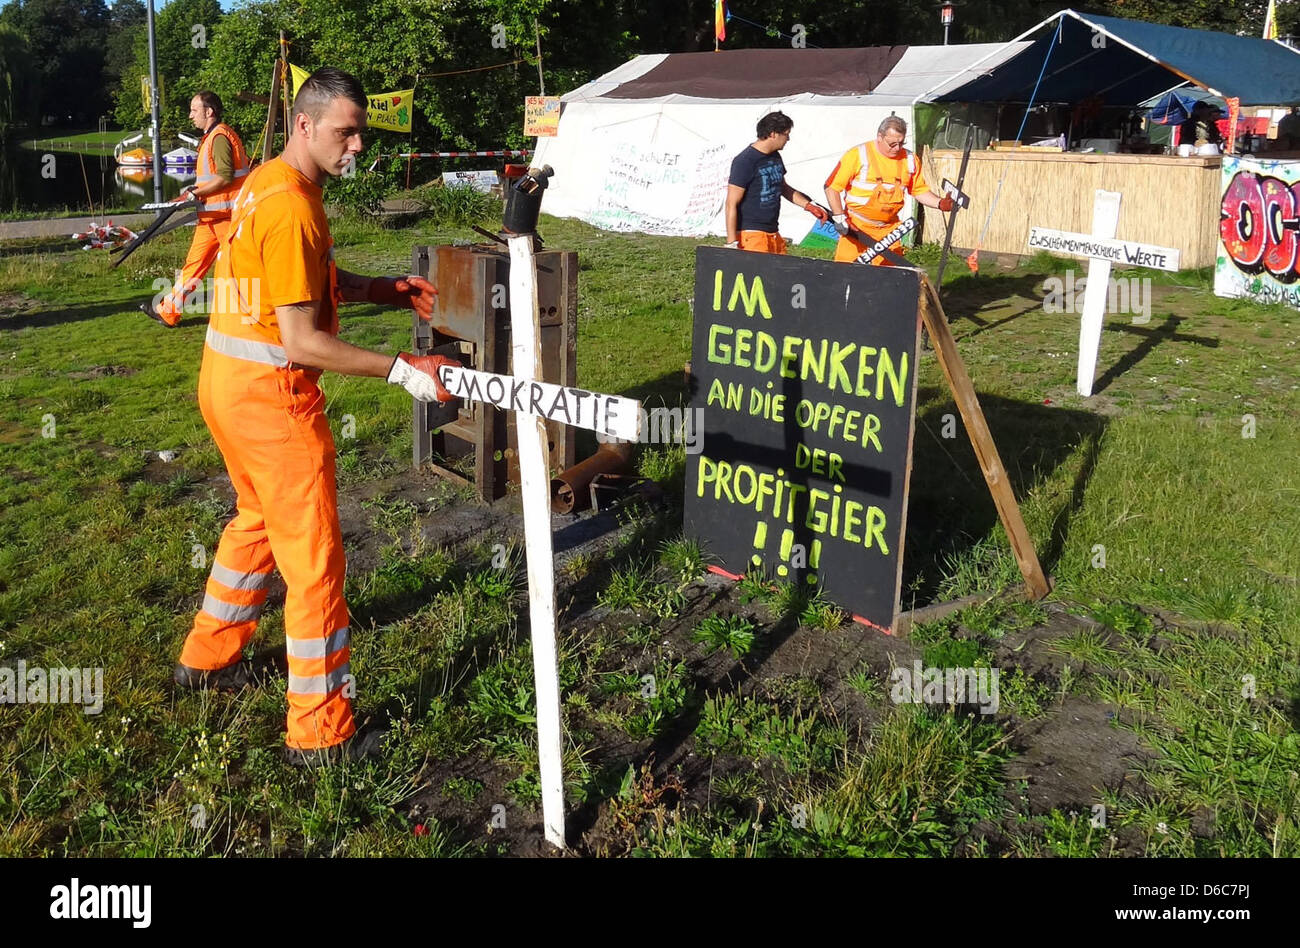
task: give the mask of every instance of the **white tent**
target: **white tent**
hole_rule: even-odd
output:
[[[577,218],[608,230],[684,236],[724,235],[723,206],[731,160],[754,140],[756,121],[777,108],[795,121],[791,140],[782,152],[790,185],[824,203],[823,184],[846,149],[873,137],[880,120],[894,113],[908,121],[910,146],[914,99],[953,76],[962,82],[987,71],[1019,52],[1023,45],[982,44],[926,47],[876,47],[836,50],[746,50],[712,53],[642,55],[564,96],[557,136],[539,139],[533,165],[551,164],[555,171],[543,209],[551,215]],[[814,223],[812,217],[783,201],[780,231],[790,240],[802,239]],[[967,71],[979,61],[979,72]]]

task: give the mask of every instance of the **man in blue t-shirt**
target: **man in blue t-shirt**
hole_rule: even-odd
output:
[[[784,181],[785,167],[779,152],[790,140],[793,121],[779,110],[763,116],[756,125],[757,140],[734,158],[731,166],[726,203],[727,247],[764,252],[785,253],[786,243],[778,232],[780,201],[783,197],[812,214],[821,221],[828,221],[828,212]]]

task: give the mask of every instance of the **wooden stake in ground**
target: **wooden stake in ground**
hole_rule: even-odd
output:
[[[921,310],[924,324],[931,337],[936,355],[954,397],[1002,523],[1006,531],[1030,596],[1035,600],[1045,597],[1050,589],[1011,488],[1005,470],[968,374],[957,349],[935,288],[922,272]]]

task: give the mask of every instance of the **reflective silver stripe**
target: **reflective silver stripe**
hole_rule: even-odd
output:
[[[199,208],[200,212],[209,212],[219,210],[228,210],[232,209],[234,205],[234,201],[225,201],[219,202],[207,201]]]
[[[206,337],[206,344],[215,351],[237,359],[279,367],[286,367],[289,363],[282,346],[236,338],[219,332],[209,326]]]
[[[225,602],[216,598],[210,594],[205,594],[202,611],[221,621],[229,623],[239,623],[257,619],[260,614],[262,608],[261,604],[251,605],[236,605]]]
[[[315,694],[324,695],[328,694],[344,684],[346,679],[350,679],[350,663],[346,663],[325,675],[307,676],[299,676],[292,673],[288,674],[287,690],[292,693],[301,694]]]
[[[225,567],[219,563],[214,562],[211,572],[211,577],[223,585],[235,590],[254,590],[263,589],[268,585],[271,575],[269,571],[264,573],[242,572]]]
[[[324,658],[349,645],[350,640],[349,627],[344,626],[325,638],[302,639],[286,636],[286,650],[288,657],[300,659],[319,659]]]
[[[250,169],[246,168],[239,169],[235,169],[234,173],[234,177],[237,178],[246,176],[249,172]]]

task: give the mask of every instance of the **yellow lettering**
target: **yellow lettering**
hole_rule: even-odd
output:
[[[744,329],[737,329],[735,333],[735,346],[734,363],[737,367],[748,368],[751,364],[747,355],[751,349],[753,334],[752,330]]]
[[[831,378],[828,384],[833,389],[839,386],[847,394],[852,394],[853,388],[849,374],[844,363],[856,348],[857,343],[848,343],[843,345],[836,341],[832,346],[831,365]]]
[[[809,491],[808,511],[805,522],[808,527],[819,533],[825,533],[827,526],[827,513],[817,510],[818,501],[829,499],[829,493],[812,487]]]
[[[884,512],[878,507],[872,506],[868,509],[864,542],[867,547],[871,547],[874,543],[878,544],[883,555],[889,555],[889,550],[883,534],[886,524],[886,518]]]
[[[860,538],[855,531],[857,525],[862,524],[861,513],[863,505],[850,499],[845,505],[844,512],[844,525],[842,537],[847,541],[854,542],[859,542]]]
[[[873,414],[867,414],[862,443],[862,445],[865,449],[870,443],[879,452],[883,452],[883,448],[877,436],[881,425],[879,418]]]
[[[714,287],[713,306],[714,311],[721,311],[721,298],[723,278],[723,271],[719,268],[715,273]]]
[[[716,463],[705,456],[701,455],[697,478],[697,497],[704,497],[704,491],[706,484],[716,476]]]
[[[731,346],[716,342],[719,335],[731,335],[733,331],[730,327],[720,324],[714,324],[710,327],[708,349],[708,361],[724,365],[731,363]]]
[[[794,379],[797,375],[794,365],[798,358],[798,353],[795,351],[801,341],[800,337],[787,335],[783,338],[781,368],[780,373],[784,378]]]
[[[765,373],[771,370],[775,364],[777,353],[777,345],[772,336],[759,330],[756,334],[755,345],[755,357],[753,366],[756,371]]]
[[[765,297],[761,277],[755,276],[750,288],[746,288],[743,274],[737,273],[727,309],[734,312],[738,298],[742,302],[747,316],[752,317],[757,307],[765,319],[772,319],[772,313]]]
[[[874,347],[862,346],[859,351],[859,364],[857,384],[854,393],[861,397],[869,397],[871,392],[867,385],[867,377],[874,373],[874,367],[868,364],[870,358],[874,356],[878,350]]]
[[[876,396],[877,400],[882,400],[887,376],[893,393],[895,404],[900,407],[904,404],[904,385],[907,379],[909,354],[904,352],[901,357],[899,368],[897,372],[887,349],[881,349],[880,358],[877,368],[877,387]]]
[[[814,356],[812,340],[805,340],[803,362],[801,368],[801,378],[806,381],[811,373],[819,384],[824,384],[825,378],[825,365],[828,343],[823,338],[820,342],[820,352]]]
[[[846,482],[841,470],[843,460],[841,456],[834,452],[828,452],[828,463],[827,478],[837,478],[842,482]]]

